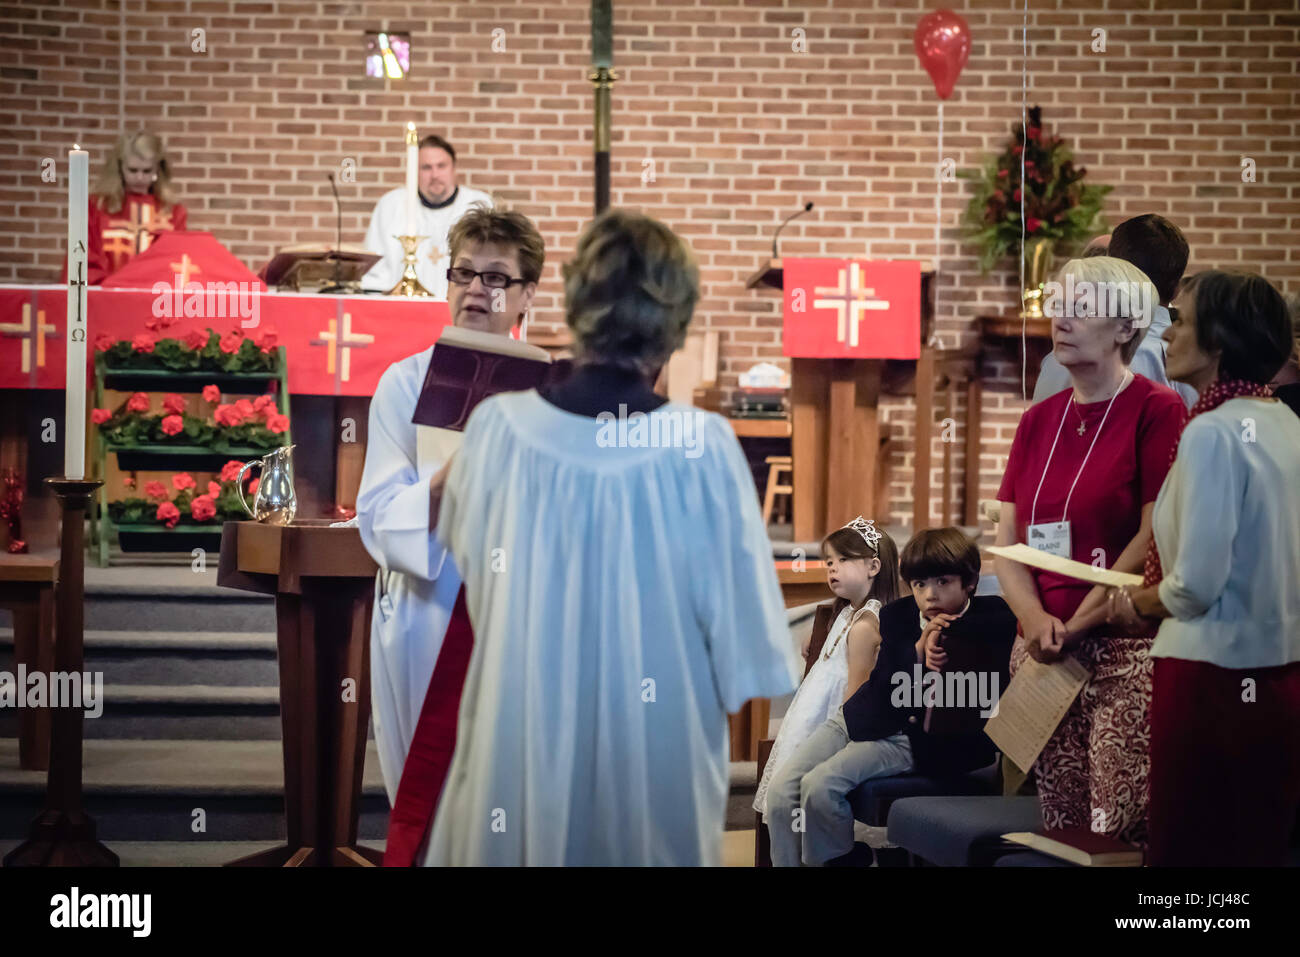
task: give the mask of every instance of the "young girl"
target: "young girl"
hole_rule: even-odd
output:
[[[889,537],[876,529],[873,522],[859,517],[824,538],[820,551],[826,566],[829,587],[837,597],[833,610],[833,622],[818,657],[806,674],[783,719],[756,793],[754,809],[767,815],[767,793],[773,774],[811,733],[833,715],[870,675],[879,645],[878,613],[881,606],[896,599],[899,589],[897,548]]]
[[[171,179],[171,170],[161,138],[145,131],[123,135],[106,162],[90,198],[89,211],[87,282],[93,286],[123,267],[138,254],[143,253],[162,232],[186,230],[187,215],[185,207],[176,200],[176,191]]]

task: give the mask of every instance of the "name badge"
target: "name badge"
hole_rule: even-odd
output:
[[[1072,557],[1070,525],[1069,520],[1055,523],[1043,523],[1027,526],[1027,544],[1031,547],[1049,554],[1068,559]]]

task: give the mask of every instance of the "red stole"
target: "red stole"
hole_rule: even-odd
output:
[[[410,867],[415,865],[418,852],[430,827],[452,758],[456,739],[459,705],[473,646],[473,633],[466,602],[465,587],[461,585],[404,765],[394,806],[391,811],[384,862],[385,867]]]

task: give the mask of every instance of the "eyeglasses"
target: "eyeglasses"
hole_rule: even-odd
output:
[[[450,282],[459,285],[470,285],[476,277],[480,278],[484,286],[491,288],[507,288],[515,283],[523,284],[528,281],[523,278],[512,277],[507,274],[495,271],[479,272],[472,269],[460,267],[456,267],[447,269],[447,277]]]

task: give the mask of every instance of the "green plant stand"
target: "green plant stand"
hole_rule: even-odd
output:
[[[276,407],[281,414],[290,414],[285,347],[278,346],[277,373],[235,373],[107,368],[103,354],[95,356],[94,407],[103,407],[105,391],[199,393],[205,385],[215,384],[224,393],[262,394],[269,383],[276,383]],[[90,551],[98,567],[108,567],[110,543],[114,537],[128,536],[130,547],[122,551],[189,551],[196,546],[215,549],[220,537],[220,523],[214,523],[210,532],[205,526],[182,524],[172,529],[145,523],[117,525],[109,515],[107,486],[102,484],[96,494],[95,513],[90,516]],[[108,456],[115,455],[123,471],[156,470],[216,471],[228,460],[259,458],[271,449],[222,446],[213,447],[169,444],[122,446],[108,441],[96,430],[94,463],[97,478],[106,480]],[[292,444],[291,428],[284,433],[284,444]]]

